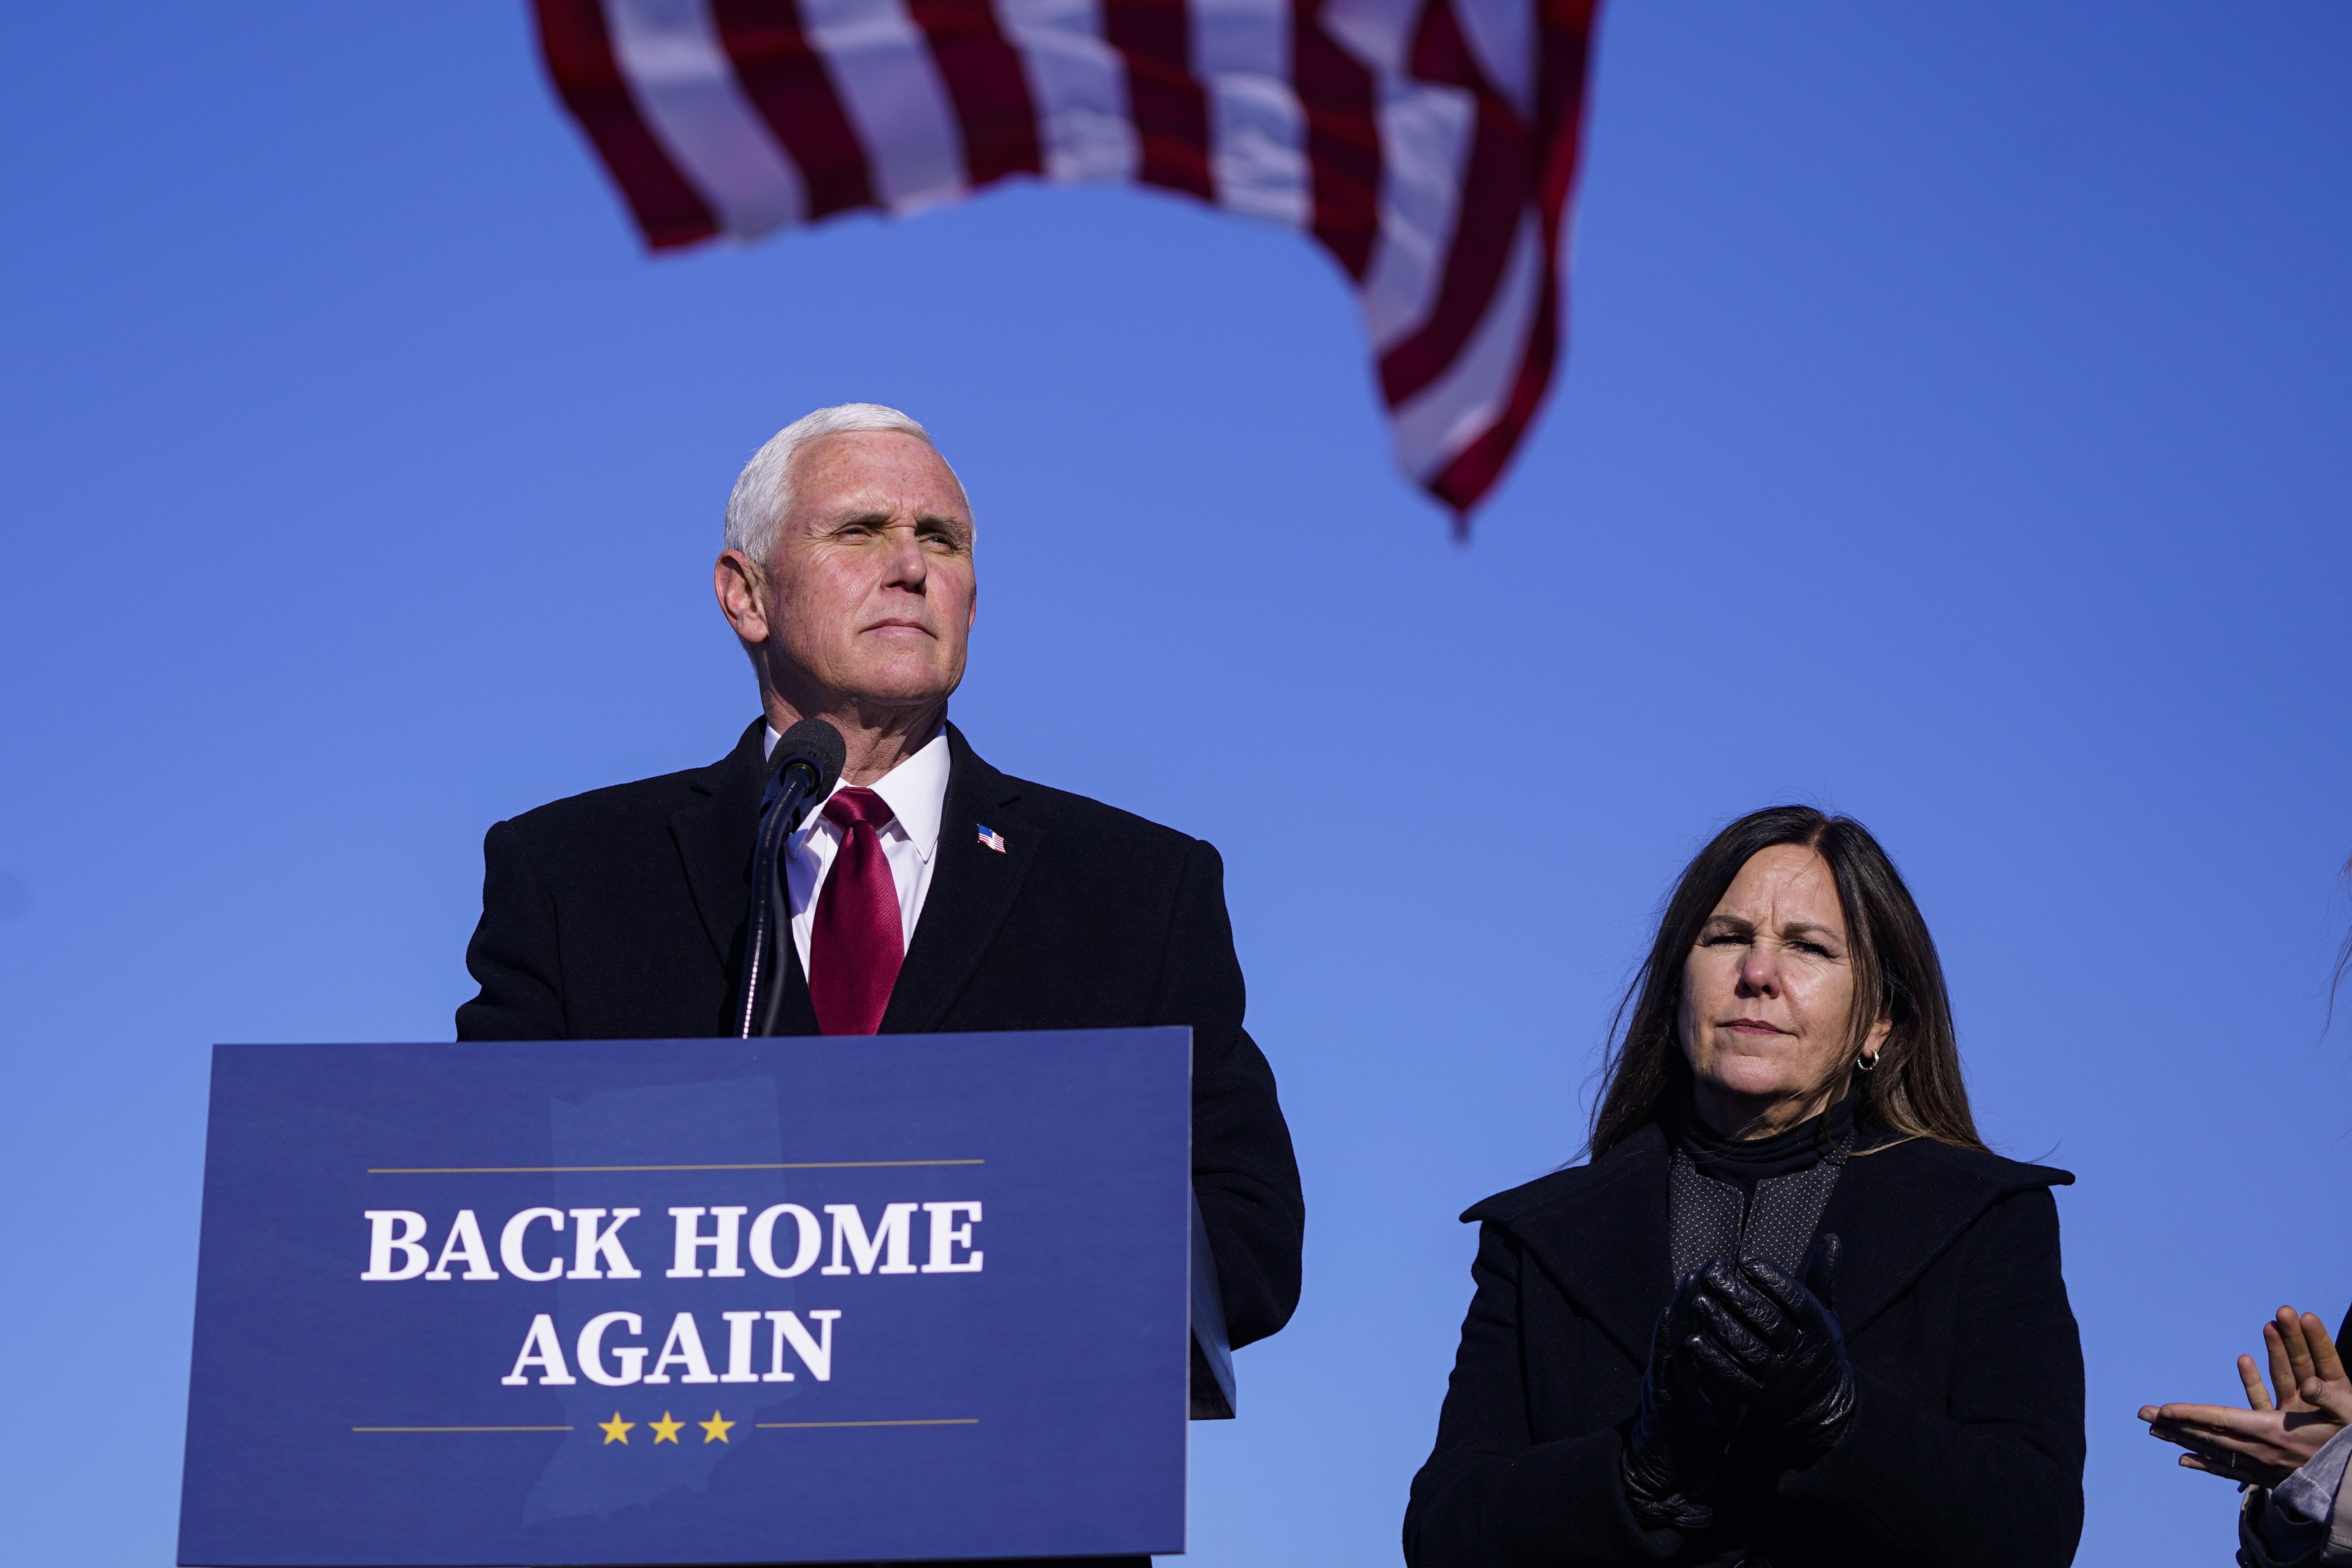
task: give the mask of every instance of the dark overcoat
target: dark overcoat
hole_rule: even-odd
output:
[[[1190,1025],[1193,1032],[1193,1174],[1234,1347],[1273,1334],[1289,1319],[1299,1295],[1304,1210],[1295,1155],[1267,1061],[1244,1027],[1244,992],[1222,890],[1222,861],[1211,845],[1097,802],[999,773],[950,725],[950,769],[931,882],[879,1032],[969,1032]],[[482,917],[467,955],[480,993],[457,1011],[459,1039],[683,1038],[730,1036],[748,923],[751,863],[764,780],[762,719],[719,763],[561,799],[488,829]],[[792,942],[779,1034],[821,1033],[797,956]],[[998,835],[1002,851],[979,841],[982,826]]]
[[[1807,1470],[1784,1472],[1719,1510],[1716,1530],[1690,1534],[1642,1529],[1623,1499],[1618,1466],[1657,1318],[1669,1298],[1666,1140],[1652,1124],[1593,1161],[1485,1200],[1462,1216],[1481,1225],[1473,1298],[1432,1456],[1412,1482],[1404,1553],[1413,1568],[1554,1568],[1730,1561],[1748,1547],[1775,1567],[2062,1568],[2073,1560],[2083,1520],[2084,1384],[2079,1337],[2061,1275],[2055,1187],[2071,1174],[1920,1139],[1849,1160],[1820,1224],[1843,1243],[1832,1300],[1855,1373],[1855,1415],[1838,1446]]]
[[[930,886],[879,1031],[889,1034],[1190,1025],[1193,1039],[1192,1177],[1217,1271],[1230,1342],[1235,1348],[1278,1331],[1299,1299],[1304,1209],[1295,1157],[1269,1064],[1244,1027],[1244,991],[1222,889],[1222,861],[1211,845],[1084,797],[1013,778],[986,764],[950,724],[950,766]],[[761,719],[718,764],[572,796],[493,826],[486,838],[483,913],[466,959],[480,993],[457,1011],[459,1039],[687,1038],[729,1036],[747,935],[752,857],[765,774]],[[821,1033],[796,952],[791,942],[779,1033]],[[1056,1559],[1053,1568],[1145,1568],[1147,1559]],[[981,842],[982,826],[996,834],[1002,850]]]

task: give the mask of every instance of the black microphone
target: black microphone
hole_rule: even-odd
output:
[[[798,782],[803,804],[829,795],[845,763],[845,743],[839,731],[827,721],[814,718],[802,721],[782,734],[769,760],[770,776],[781,776],[787,791]]]
[[[754,859],[738,1031],[739,1038],[772,1033],[782,993],[781,945],[789,923],[784,894],[777,872],[782,841],[799,826],[810,805],[829,796],[845,763],[845,742],[836,728],[822,719],[803,719],[783,733],[770,754],[768,799],[761,823]]]

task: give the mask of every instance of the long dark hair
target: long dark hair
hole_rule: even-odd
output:
[[[1801,846],[1818,852],[1832,870],[1848,933],[1855,997],[1847,1063],[1851,1064],[1880,1018],[1893,1022],[1873,1071],[1853,1074],[1857,1115],[1896,1135],[1982,1150],[1965,1090],[1949,1002],[1938,957],[1924,919],[1892,861],[1861,823],[1800,805],[1751,812],[1723,829],[1686,867],[1664,908],[1654,943],[1616,1011],[1603,1069],[1608,1086],[1593,1115],[1589,1152],[1596,1157],[1657,1117],[1663,1099],[1689,1075],[1678,1019],[1685,963],[1724,893],[1753,855],[1774,846]]]

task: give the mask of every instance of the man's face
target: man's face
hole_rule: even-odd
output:
[[[766,641],[760,654],[780,695],[804,714],[848,701],[881,710],[921,707],[943,700],[961,680],[976,605],[972,523],[967,500],[947,465],[926,441],[898,432],[849,432],[824,437],[799,451],[790,472],[793,499],[766,563]]]

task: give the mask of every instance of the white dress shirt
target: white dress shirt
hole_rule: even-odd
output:
[[[902,952],[910,943],[932,877],[950,771],[950,749],[943,728],[929,743],[867,787],[882,798],[895,818],[877,835],[892,875],[901,916]],[[811,939],[817,899],[841,843],[841,829],[823,816],[821,803],[786,843],[786,880],[791,910],[791,930],[804,977],[810,974]],[[770,755],[782,736],[769,725],[762,750]],[[851,785],[837,781],[835,791]]]

